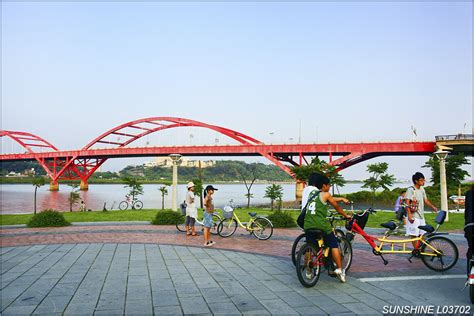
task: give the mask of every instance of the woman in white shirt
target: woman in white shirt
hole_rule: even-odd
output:
[[[187,185],[187,187],[188,191],[186,195],[186,219],[185,223],[186,229],[186,235],[197,236],[196,232],[195,231],[195,222],[198,215],[197,209],[194,204],[195,200],[194,189],[194,183],[190,181]]]

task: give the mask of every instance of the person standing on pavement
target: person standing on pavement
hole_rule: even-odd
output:
[[[426,225],[424,214],[424,207],[425,203],[432,208],[434,212],[438,212],[438,208],[431,203],[428,199],[425,191],[423,187],[425,183],[425,178],[423,174],[419,172],[417,172],[412,176],[412,180],[414,185],[408,188],[406,194],[406,199],[411,201],[411,214],[408,215],[408,219],[406,222],[406,235],[415,238],[425,233],[424,231],[419,229],[417,226]],[[413,246],[416,247],[416,241],[413,241]]]
[[[464,235],[467,240],[468,244],[468,249],[466,254],[467,260],[467,269],[469,274],[469,261],[472,257],[473,243],[474,226],[473,213],[473,206],[474,184],[474,180],[472,178],[465,182],[470,185],[470,189],[465,193],[465,210],[464,214],[465,222],[464,230],[466,235]]]
[[[214,211],[214,207],[213,200],[212,196],[217,189],[211,185],[207,185],[204,191],[204,218],[203,222],[204,230],[204,246],[207,247],[213,246],[216,243],[210,239],[211,233],[210,235],[210,230],[213,224],[212,215]]]
[[[195,201],[194,188],[195,186],[193,182],[189,182],[187,185],[187,189],[186,200],[185,199],[186,205],[186,219],[185,223],[186,229],[186,235],[197,236],[195,229],[195,222],[198,215],[197,209],[194,202]]]

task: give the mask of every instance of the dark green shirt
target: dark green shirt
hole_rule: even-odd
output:
[[[306,212],[304,225],[304,229],[318,229],[323,231],[328,234],[332,232],[332,228],[328,219],[327,220],[328,212],[328,204],[322,202],[320,196],[321,192],[318,192],[314,198],[309,202],[306,208]]]

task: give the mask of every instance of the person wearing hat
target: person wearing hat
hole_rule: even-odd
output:
[[[186,209],[186,219],[185,223],[186,229],[186,235],[197,236],[197,235],[195,231],[195,222],[198,215],[197,209],[194,204],[195,200],[194,189],[195,186],[193,182],[189,182],[187,185],[186,204],[187,204]]]
[[[204,246],[207,247],[213,246],[216,243],[210,239],[211,233],[210,235],[210,230],[213,224],[212,215],[214,211],[214,206],[212,196],[217,189],[211,185],[207,185],[204,191],[204,209],[205,207],[203,224],[204,228]]]

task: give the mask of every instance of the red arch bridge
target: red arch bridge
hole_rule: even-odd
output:
[[[25,132],[1,130],[0,136],[11,138],[26,149],[26,153],[10,154],[0,154],[0,161],[37,161],[44,169],[51,180],[50,186],[51,190],[58,190],[58,180],[81,180],[81,189],[87,189],[89,177],[108,159],[122,157],[166,156],[172,154],[180,154],[184,156],[264,156],[291,176],[289,165],[300,165],[308,162],[306,156],[329,156],[329,162],[340,170],[369,159],[380,156],[428,155],[436,151],[436,142],[388,142],[366,143],[314,144],[266,144],[256,139],[239,132],[227,128],[187,119],[172,117],[153,117],[128,122],[111,129],[96,138],[79,150],[62,151],[41,137]],[[135,141],[149,134],[172,128],[179,127],[200,127],[213,130],[237,141],[238,145],[184,146],[128,147]],[[110,148],[96,148],[107,144]],[[337,155],[337,159],[332,158]]]

